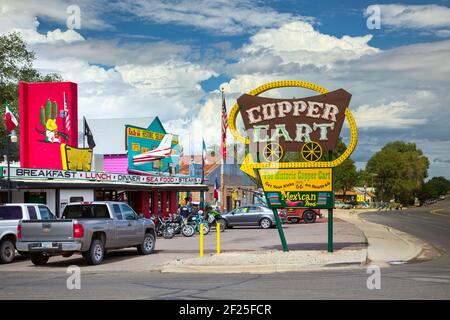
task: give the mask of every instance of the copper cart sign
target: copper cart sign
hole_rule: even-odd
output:
[[[267,143],[278,141],[283,151],[294,151],[298,152],[304,143],[314,141],[319,143],[323,151],[333,150],[336,146],[345,117],[345,111],[351,99],[351,94],[342,89],[328,93],[300,99],[275,99],[243,94],[237,101],[246,130],[253,129],[253,133],[249,138],[252,143]]]
[[[357,141],[357,129],[355,121],[348,106],[352,95],[342,88],[331,92],[320,86],[304,81],[288,80],[267,83],[239,97],[230,112],[228,127],[237,141],[254,146],[248,152],[240,170],[259,180],[264,191],[267,204],[273,210],[284,252],[288,250],[278,213],[278,209],[291,208],[305,208],[328,209],[328,251],[333,251],[332,241],[333,233],[332,227],[334,202],[333,181],[333,168],[339,165],[349,157],[356,147]],[[264,92],[272,89],[285,87],[299,87],[313,90],[320,94],[296,99],[277,99],[258,96]],[[332,159],[332,151],[336,148],[345,118],[350,127],[350,142],[346,150],[336,159]],[[287,152],[298,152],[300,161],[282,161]],[[238,132],[236,122],[238,114],[241,115],[246,132],[246,136]]]

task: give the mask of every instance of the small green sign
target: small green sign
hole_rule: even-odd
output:
[[[280,191],[278,192],[265,192],[265,196],[267,201],[267,205],[271,208],[306,208],[329,209],[333,209],[333,196],[332,192],[311,192],[289,191]]]

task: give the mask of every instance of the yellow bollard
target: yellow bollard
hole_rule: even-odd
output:
[[[200,257],[203,257],[204,253],[204,235],[203,224],[200,224]]]
[[[216,226],[216,243],[217,251],[217,255],[220,255],[220,231],[221,233],[220,228],[220,223],[217,223]]]

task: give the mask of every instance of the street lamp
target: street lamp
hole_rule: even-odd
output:
[[[8,199],[7,203],[12,203],[12,192],[11,188],[10,169],[10,143],[17,143],[17,136],[15,132],[15,130],[13,130],[9,135],[8,133],[7,146],[6,144],[7,150],[7,156],[6,154],[7,160],[7,185]]]

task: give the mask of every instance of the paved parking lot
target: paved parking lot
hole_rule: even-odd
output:
[[[199,235],[188,238],[178,235],[170,240],[161,238],[157,238],[156,253],[145,257],[137,255],[136,250],[132,248],[114,251],[107,254],[102,264],[98,266],[88,266],[79,254],[69,258],[55,257],[50,258],[49,263],[44,266],[34,266],[27,258],[19,256],[12,264],[0,265],[0,279],[2,271],[36,271],[65,272],[67,267],[71,265],[78,265],[85,271],[121,271],[132,272],[157,270],[160,265],[175,259],[198,256],[199,244]],[[242,251],[282,250],[277,228],[265,230],[255,227],[236,227],[226,230],[221,234],[222,244],[221,243],[222,252]],[[327,226],[326,219],[319,219],[317,223],[311,224],[283,224],[285,234],[290,250],[327,250]],[[363,233],[354,226],[339,219],[335,219],[334,228],[334,234],[335,250],[360,248],[365,246]],[[216,233],[214,229],[205,237],[205,254],[215,253],[216,239]]]

